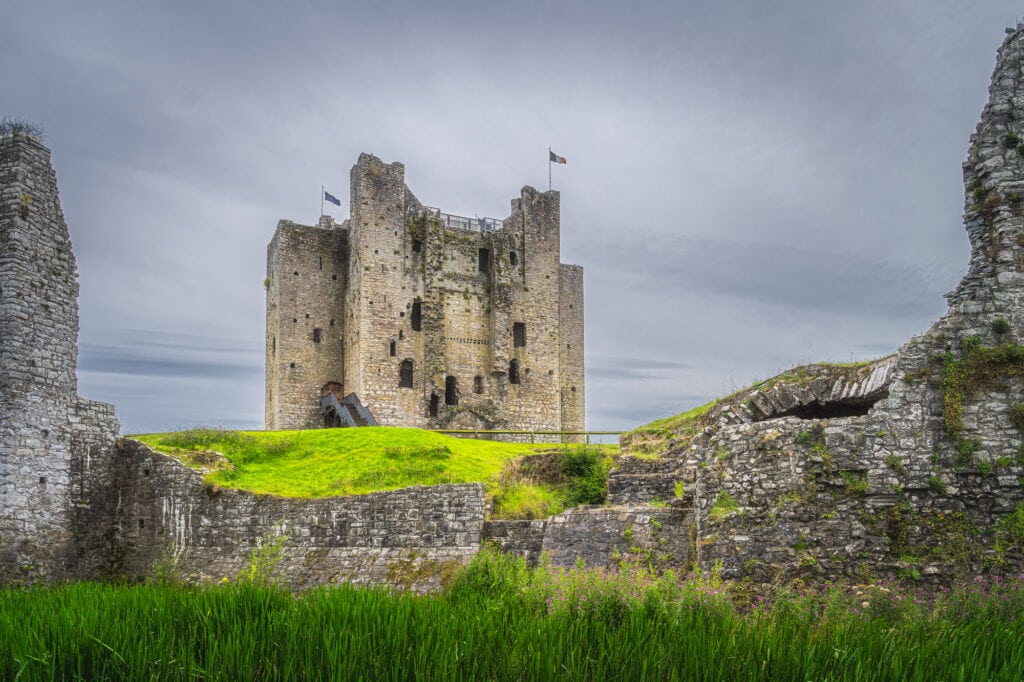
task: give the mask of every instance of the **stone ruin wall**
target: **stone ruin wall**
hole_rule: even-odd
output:
[[[487,542],[536,565],[543,551],[552,566],[573,567],[580,559],[590,565],[607,565],[623,559],[677,567],[687,565],[690,540],[684,531],[687,512],[675,508],[625,507],[582,507],[548,519],[529,521],[486,521],[487,504],[482,484],[459,484],[409,488],[355,496],[312,499],[286,498],[221,488],[204,482],[202,473],[129,438],[119,442],[116,484],[118,543],[112,556],[111,573],[137,580],[168,570],[191,582],[213,583],[235,578],[248,567],[253,549],[280,536],[286,537],[273,578],[293,589],[345,582],[386,585],[422,592],[437,590]]]
[[[61,207],[49,151],[33,136],[18,132],[0,136],[0,324],[0,582],[32,582],[95,574],[96,564],[90,558],[91,549],[108,541],[104,535],[81,523],[84,515],[106,503],[101,487],[106,463],[119,427],[112,406],[81,399],[77,394],[78,283],[75,261]]]
[[[994,367],[976,390],[963,392],[961,430],[947,427],[948,385],[944,385],[944,368],[950,362],[966,363],[972,348],[1008,348],[1024,342],[1024,148],[1019,141],[1024,134],[1024,24],[1011,31],[999,51],[990,94],[964,165],[966,196],[964,220],[972,251],[968,274],[948,297],[949,311],[930,330],[906,343],[895,356],[861,369],[819,368],[822,379],[810,375],[786,378],[730,397],[712,408],[693,437],[680,437],[656,460],[627,458],[609,482],[613,502],[633,504],[662,500],[689,511],[692,562],[706,571],[718,563],[725,577],[762,583],[794,578],[866,581],[884,577],[947,583],[956,578],[983,573],[1019,573],[1024,566],[1018,507],[1024,499],[1024,435],[1010,411],[1024,396],[1024,380],[1015,371]],[[842,415],[844,396],[863,399],[864,415]],[[676,499],[676,483],[683,484],[683,496]]]
[[[282,221],[268,249],[267,338],[267,428],[320,427],[319,388],[329,380],[344,383],[344,393],[356,392],[380,423],[421,427],[580,430],[584,427],[583,330],[583,268],[560,264],[559,194],[524,188],[503,228],[484,232],[445,227],[405,187],[404,166],[363,154],[351,172],[351,220],[338,227],[328,218],[315,228]],[[402,362],[413,362],[413,387],[398,387]],[[447,377],[457,380],[458,405],[445,405]],[[513,323],[526,324],[526,347],[513,345]],[[418,301],[421,311],[421,330],[413,330],[413,307]],[[509,381],[510,361],[519,362],[519,384]],[[486,267],[480,269],[480,249],[486,249]],[[331,261],[330,282],[320,264]],[[437,417],[430,416],[432,398],[437,401]],[[319,343],[313,339],[316,328],[323,329]]]
[[[248,565],[255,547],[285,535],[282,555],[273,577],[292,589],[344,582],[359,584],[380,584],[425,591],[438,588],[442,580],[474,555],[480,546],[485,501],[482,484],[462,484],[412,488],[340,498],[306,499],[279,497],[216,487],[203,482],[202,473],[127,438],[122,442],[119,493],[123,499],[119,519],[123,557],[120,571],[130,578],[144,578],[162,566],[193,582],[218,582],[226,578],[233,581]]]

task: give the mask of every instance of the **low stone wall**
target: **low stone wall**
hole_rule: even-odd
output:
[[[453,571],[474,556],[481,544],[485,505],[483,485],[463,484],[411,488],[357,496],[314,499],[283,498],[205,485],[200,474],[136,441],[126,440],[122,442],[120,540],[125,552],[124,572],[133,577],[145,576],[161,564],[196,582],[231,579],[248,566],[253,549],[279,535],[288,536],[275,574],[283,584],[296,589],[341,582],[388,585],[420,591],[436,590]]]
[[[547,522],[542,548],[553,566],[572,567],[581,561],[590,567],[614,566],[624,561],[660,568],[680,568],[688,565],[691,521],[690,514],[683,510],[669,507],[633,506],[612,506],[608,507],[579,507],[550,518]]]
[[[485,522],[483,529],[483,539],[509,555],[525,558],[529,566],[536,566],[540,558],[545,533],[547,526],[547,520],[496,520]]]

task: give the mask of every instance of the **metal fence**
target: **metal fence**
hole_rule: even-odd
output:
[[[481,232],[497,230],[502,228],[504,224],[503,220],[492,218],[473,218],[443,213],[440,209],[432,207],[423,207],[432,213],[435,218],[439,220],[444,227],[448,229],[454,229],[466,231],[477,231]]]
[[[620,436],[626,431],[554,431],[532,430],[454,430],[436,429],[434,432],[466,437],[470,436],[477,439],[491,435],[506,435],[529,436],[531,443],[535,443],[537,437],[566,436],[585,436],[585,443],[590,445],[592,436]]]

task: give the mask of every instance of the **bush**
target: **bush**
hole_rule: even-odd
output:
[[[568,450],[563,454],[562,465],[563,473],[571,480],[565,500],[565,506],[569,507],[585,504],[603,504],[607,499],[607,482],[601,452],[581,446],[580,448]]]

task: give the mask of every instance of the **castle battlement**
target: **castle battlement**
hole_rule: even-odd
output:
[[[583,319],[583,269],[560,263],[560,195],[524,186],[505,220],[459,216],[422,204],[404,183],[404,167],[363,153],[351,171],[351,217],[340,224],[324,216],[316,227],[281,221],[268,248],[266,384],[266,426],[271,429],[306,428],[337,425],[331,414],[321,413],[321,395],[329,383],[334,393],[357,394],[381,424],[435,428],[554,430],[582,430],[584,426]]]

